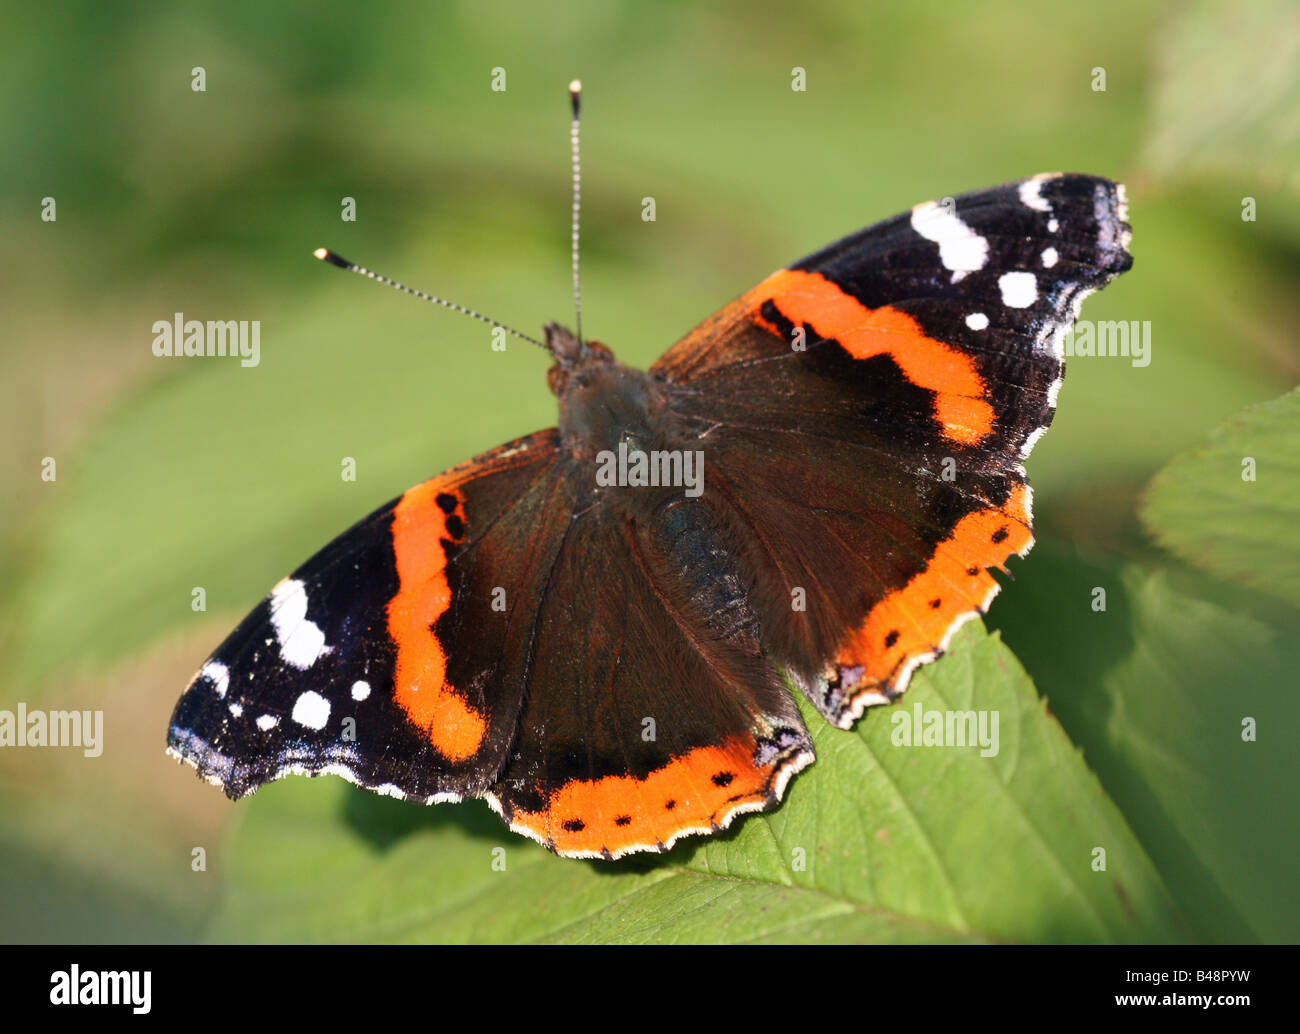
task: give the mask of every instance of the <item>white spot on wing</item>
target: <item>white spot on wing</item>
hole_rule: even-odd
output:
[[[306,691],[297,698],[292,713],[293,720],[300,725],[315,730],[323,729],[328,721],[330,713],[330,705],[328,700],[314,691]]]
[[[1041,253],[1041,259],[1044,267],[1049,268],[1053,267],[1057,262],[1059,257],[1055,247],[1048,247]]]
[[[275,728],[279,723],[279,718],[265,713],[256,719],[256,725],[263,731],[269,731]]]
[[[1021,183],[1019,189],[1019,196],[1022,203],[1033,210],[1050,213],[1051,209],[1050,203],[1041,195],[1041,186],[1045,180],[1053,178],[1059,174],[1053,173],[1051,174],[1040,174]]]
[[[1003,303],[1010,308],[1028,308],[1037,298],[1037,282],[1033,273],[1018,271],[1005,273],[999,278],[998,283]]]
[[[228,705],[230,714],[235,717],[242,717],[243,709],[241,704],[237,702],[233,702]]]
[[[304,584],[297,579],[285,579],[273,589],[270,602],[271,620],[277,638],[282,659],[288,664],[301,670],[311,667],[320,656],[329,651],[322,631],[315,623],[306,619],[308,601]]]
[[[951,206],[942,206],[935,202],[927,202],[912,209],[911,226],[921,236],[938,244],[942,265],[954,273],[953,283],[970,272],[983,269],[988,259],[988,242],[958,217]]]
[[[369,683],[363,680],[358,680],[351,686],[351,692],[352,698],[356,701],[363,701],[367,699],[370,694],[371,690]]]
[[[979,312],[967,314],[965,320],[966,324],[970,329],[978,331],[986,329],[989,325],[989,320],[986,314]]]
[[[201,670],[200,675],[213,683],[217,697],[224,698],[227,692],[229,684],[229,671],[226,665],[216,660],[209,660]]]

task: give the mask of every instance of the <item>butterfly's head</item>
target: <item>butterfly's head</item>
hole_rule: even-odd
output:
[[[548,387],[558,398],[564,394],[572,377],[591,368],[616,362],[611,349],[597,341],[583,341],[565,327],[553,322],[543,327],[547,350],[553,355],[556,361],[548,372]]]

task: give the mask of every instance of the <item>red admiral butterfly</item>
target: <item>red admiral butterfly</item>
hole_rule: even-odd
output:
[[[1052,419],[1063,370],[1062,339],[1085,297],[1131,266],[1123,186],[1093,176],[1055,173],[922,205],[844,239],[769,277],[688,334],[645,372],[625,367],[602,345],[553,323],[544,328],[560,424],[497,448],[413,488],[346,531],[275,588],[203,665],[174,709],[167,749],[236,799],[285,774],[334,772],[367,789],[427,804],[483,796],[511,827],[564,856],[605,857],[668,849],[680,836],[721,830],[738,814],[775,807],[791,777],[815,758],[790,686],[797,687],[832,724],[848,729],[869,706],[896,699],[918,665],[937,658],[961,622],[985,611],[1000,586],[989,571],[1032,546],[1031,495],[1021,463]],[[576,287],[577,109],[574,93]],[[319,257],[371,275],[324,250]]]

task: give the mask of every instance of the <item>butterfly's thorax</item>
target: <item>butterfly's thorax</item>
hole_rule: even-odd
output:
[[[668,447],[665,406],[662,390],[650,374],[609,361],[583,367],[571,373],[560,397],[560,429],[563,445],[575,459],[593,461],[602,452],[618,450],[621,443],[633,449]]]
[[[668,390],[652,374],[623,366],[611,359],[573,371],[560,397],[562,442],[584,488],[585,505],[602,510],[603,518],[615,523],[669,605],[702,625],[714,641],[729,641],[747,653],[758,653],[757,618],[744,596],[749,574],[729,543],[718,516],[704,496],[704,448],[697,435],[689,434],[669,406]],[[647,456],[649,473],[637,478],[636,467]]]

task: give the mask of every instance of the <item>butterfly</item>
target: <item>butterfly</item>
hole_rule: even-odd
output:
[[[333,773],[374,792],[427,804],[483,797],[511,828],[563,856],[611,859],[726,828],[736,816],[777,806],[791,778],[814,760],[814,746],[794,697],[801,692],[830,724],[847,730],[871,707],[897,699],[917,667],[940,656],[958,625],[985,612],[1001,586],[991,573],[1032,546],[1031,492],[1022,463],[1053,417],[1063,373],[1063,340],[1085,297],[1131,267],[1124,187],[1093,175],[1051,173],[926,204],[855,233],[772,275],[695,328],[644,372],[622,365],[607,346],[551,322],[544,330],[559,424],[496,448],[416,486],[355,524],[277,585],[205,662],[175,706],[167,750],[237,799],[288,773]],[[328,261],[373,275],[326,251]]]

